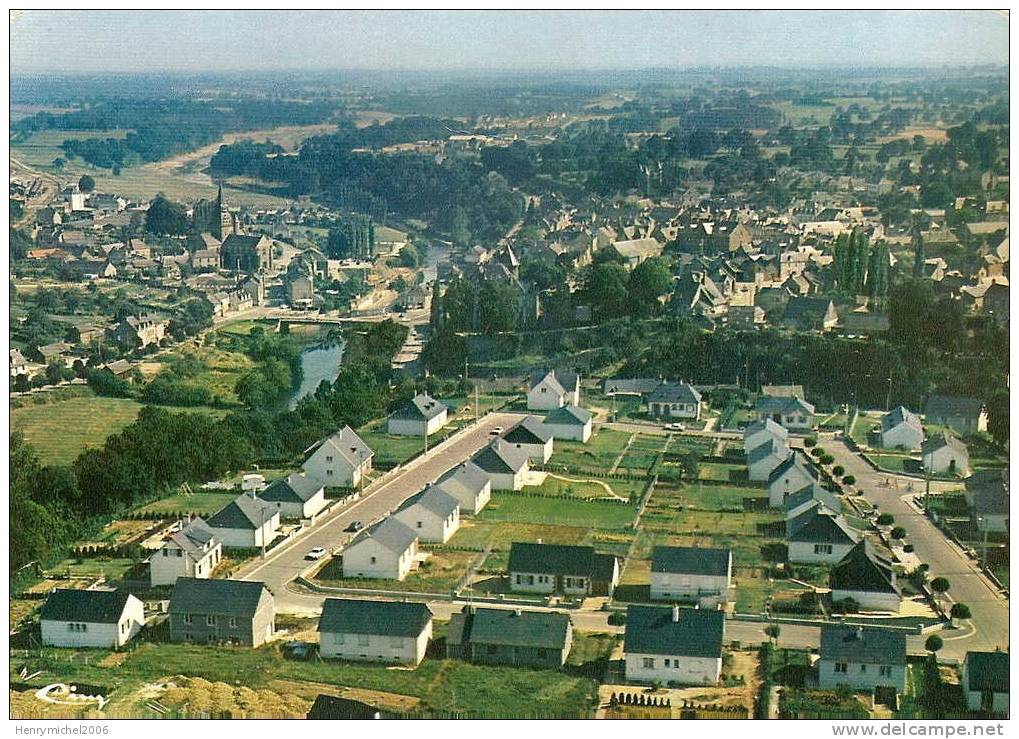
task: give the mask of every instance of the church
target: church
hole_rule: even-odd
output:
[[[223,201],[222,185],[219,185],[216,200],[201,200],[196,203],[193,210],[193,227],[199,233],[209,233],[221,242],[228,236],[242,233],[237,216],[228,209]]]

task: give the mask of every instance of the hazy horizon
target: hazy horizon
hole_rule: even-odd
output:
[[[380,72],[514,73],[777,68],[867,69],[961,67],[1008,64],[1008,15],[993,11],[158,11],[11,11],[11,75],[151,73]]]

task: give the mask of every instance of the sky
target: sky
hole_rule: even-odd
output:
[[[786,67],[828,67],[949,66],[1008,63],[1008,16],[996,11],[323,11],[14,11],[11,21],[11,71],[15,74],[85,72],[233,71],[365,69],[378,70],[559,70],[777,66]]]

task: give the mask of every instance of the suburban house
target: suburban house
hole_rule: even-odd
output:
[[[533,378],[527,394],[527,409],[532,410],[553,410],[565,405],[580,405],[580,379],[578,374],[551,370]]]
[[[814,425],[814,417],[815,409],[813,405],[797,397],[784,397],[762,396],[757,399],[755,410],[760,420],[770,419],[783,426],[790,431],[810,431]]]
[[[565,663],[572,646],[573,631],[569,615],[563,613],[468,607],[461,612],[453,615],[450,621],[446,639],[448,658],[461,659],[476,663],[553,668],[561,668]]]
[[[619,394],[620,395],[637,395],[644,396],[654,391],[663,381],[659,378],[611,378],[605,380],[603,384],[603,393],[608,396]]]
[[[805,463],[795,451],[789,457],[771,472],[767,480],[769,495],[769,506],[776,508],[783,507],[786,497],[818,482],[817,473],[809,462]]]
[[[541,464],[547,462],[553,453],[553,433],[537,416],[527,416],[517,424],[502,434],[502,439],[526,452],[530,461]]]
[[[661,419],[680,419],[699,420],[701,413],[701,394],[692,386],[684,382],[677,383],[663,383],[646,396],[649,416]]]
[[[1008,480],[1009,468],[986,470],[977,471],[965,481],[965,500],[970,509],[972,519],[979,531],[987,533],[1009,533],[1009,484]]]
[[[274,481],[258,494],[259,500],[276,506],[282,518],[293,519],[305,519],[313,517],[325,507],[326,503],[323,484],[318,479],[314,479],[300,473],[293,473],[285,477]]]
[[[786,428],[773,420],[769,417],[749,424],[744,430],[743,434],[744,450],[749,451],[768,441],[776,440],[785,444],[788,440],[789,432]]]
[[[652,553],[650,584],[650,596],[652,600],[693,601],[703,608],[714,608],[727,601],[732,571],[732,552],[728,549],[690,547],[654,546]]]
[[[832,493],[819,485],[814,484],[788,496],[783,506],[784,513],[787,521],[797,516],[813,506],[815,502],[820,504],[830,511],[840,513],[843,509],[841,501]]]
[[[471,460],[458,465],[444,474],[434,485],[458,500],[461,514],[477,514],[485,507],[490,499],[492,486],[488,474]]]
[[[882,418],[880,428],[872,431],[872,445],[880,448],[893,449],[915,450],[920,448],[924,439],[923,425],[920,416],[899,405]]]
[[[837,564],[863,539],[862,533],[852,527],[840,512],[829,510],[823,503],[815,500],[811,506],[786,520],[786,531],[788,550],[788,562],[810,564]]]
[[[627,610],[624,642],[625,676],[628,681],[686,685],[712,685],[717,683],[721,675],[725,614],[719,610],[637,605],[630,605]]]
[[[417,554],[419,538],[416,532],[395,518],[387,517],[377,524],[366,529],[349,542],[343,550],[342,563],[344,577],[356,577],[403,580],[409,572]]]
[[[830,690],[843,686],[856,690],[873,690],[880,687],[893,687],[900,693],[905,690],[907,669],[906,636],[904,631],[869,627],[829,624],[822,624],[821,629],[820,658],[817,663],[819,688]]]
[[[924,441],[921,447],[921,459],[924,471],[933,474],[946,474],[964,477],[969,474],[969,463],[968,450],[965,444],[955,436],[946,431],[941,431]]]
[[[653,238],[640,238],[616,241],[606,248],[613,250],[625,261],[625,265],[631,270],[647,259],[660,256],[665,245]]]
[[[789,448],[784,442],[773,439],[765,442],[747,452],[747,462],[749,481],[767,481],[774,470],[784,463],[792,453]]]
[[[458,499],[434,485],[430,485],[421,492],[411,497],[393,514],[394,518],[413,530],[422,542],[445,543],[460,528],[460,505]]]
[[[310,477],[321,481],[325,487],[355,487],[359,485],[364,475],[371,471],[374,453],[348,425],[310,448],[311,453],[302,465],[303,472]]]
[[[518,490],[523,487],[526,475],[529,469],[529,457],[526,451],[501,439],[497,439],[473,456],[472,462],[487,474],[491,482],[491,490]]]
[[[940,395],[932,395],[928,400],[925,410],[925,420],[928,425],[935,425],[946,426],[963,435],[971,434],[980,431],[987,431],[987,414],[983,402],[977,398]]]
[[[818,297],[794,297],[789,300],[781,323],[786,327],[801,330],[829,331],[838,324],[839,316],[834,304],[830,299]]]
[[[512,542],[508,566],[510,589],[515,592],[550,593],[569,595],[606,595],[611,597],[619,578],[619,562],[615,556],[596,552],[592,546],[582,546]]]
[[[968,710],[987,715],[1007,715],[1009,710],[1009,653],[1004,651],[982,652],[971,651],[966,653],[961,672],[961,685],[965,696],[966,706]]]
[[[169,606],[170,641],[216,644],[224,643],[255,647],[259,646],[271,638],[275,630],[274,596],[262,582],[236,580],[180,578],[175,585]]]
[[[432,634],[432,614],[427,605],[418,603],[371,600],[326,598],[319,623],[320,644],[319,653],[321,657],[363,661],[417,665],[421,662]]]
[[[50,593],[40,612],[41,636],[42,643],[48,646],[67,647],[119,648],[135,636],[145,624],[144,607],[141,600],[124,590],[56,589]]]
[[[212,530],[203,519],[197,517],[191,520],[179,522],[176,529],[168,538],[160,549],[153,553],[149,559],[150,573],[150,582],[151,586],[173,585],[179,577],[209,578],[212,572],[222,559],[222,545]]]
[[[551,433],[554,439],[579,441],[584,444],[588,441],[592,433],[593,426],[592,421],[593,417],[591,413],[585,409],[574,405],[565,405],[548,413],[545,418],[544,425]]]
[[[140,314],[136,316],[128,316],[116,326],[113,332],[113,339],[124,346],[132,348],[143,348],[150,345],[157,344],[164,339],[168,321],[156,317],[151,314]]]
[[[447,422],[448,410],[447,406],[425,394],[416,395],[412,400],[390,415],[387,421],[387,432],[396,435],[419,436],[431,435],[445,426]]]
[[[280,523],[280,511],[274,504],[266,503],[248,494],[242,494],[208,519],[207,523],[225,548],[257,548],[267,546],[275,539]]]
[[[847,555],[829,573],[829,584],[832,601],[836,602],[849,599],[856,602],[861,610],[897,613],[901,607],[902,593],[891,564],[876,554],[867,540],[863,539],[851,549]]]
[[[28,374],[28,362],[19,349],[14,348],[9,350],[10,358],[9,366],[11,378]]]

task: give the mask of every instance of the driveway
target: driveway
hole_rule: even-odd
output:
[[[1008,647],[1008,602],[979,570],[971,559],[908,501],[913,495],[923,494],[925,482],[915,478],[877,471],[849,447],[841,437],[822,440],[823,446],[848,473],[856,476],[856,487],[864,492],[864,496],[882,512],[893,514],[896,524],[904,528],[918,558],[929,565],[931,577],[944,576],[952,583],[948,595],[951,601],[967,603],[972,613],[972,629],[948,630],[942,634],[946,644],[941,654],[948,657],[950,645],[952,652],[971,650],[989,650]],[[962,484],[949,482],[931,482],[931,493],[958,489]]]

